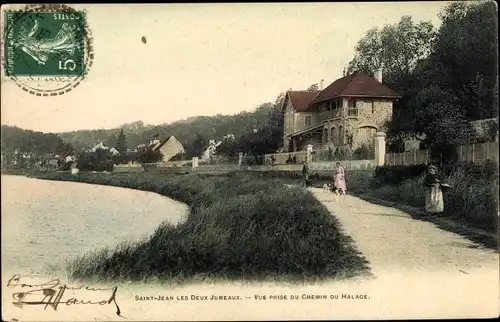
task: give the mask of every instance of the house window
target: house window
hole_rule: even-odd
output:
[[[328,141],[328,129],[325,128],[323,132],[323,142],[325,145]]]
[[[305,116],[305,125],[307,126],[311,126],[312,117],[309,115],[307,116]]]
[[[332,127],[330,130],[330,139],[334,144],[336,143],[335,140],[335,127]]]
[[[348,102],[348,116],[356,116],[358,115],[358,111],[356,105],[356,100],[354,99],[349,99]]]
[[[371,110],[373,114],[375,111],[375,102],[373,99],[371,102]]]

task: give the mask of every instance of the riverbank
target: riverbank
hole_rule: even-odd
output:
[[[33,173],[31,177],[42,179],[79,182],[114,186],[154,192],[190,205],[190,212],[186,221],[176,226],[165,224],[158,227],[150,239],[143,241],[87,254],[68,263],[68,273],[73,279],[109,281],[141,281],[156,279],[177,282],[208,278],[223,279],[309,281],[316,281],[328,278],[347,278],[368,273],[367,262],[361,257],[352,244],[352,240],[341,232],[339,223],[311,193],[302,189],[284,187],[279,181],[242,174],[233,174],[225,176],[177,175],[138,173],[121,173],[113,174],[83,173],[76,175],[64,172],[49,172],[45,173]]]

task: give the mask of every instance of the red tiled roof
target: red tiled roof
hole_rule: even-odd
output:
[[[377,81],[374,77],[359,73],[353,73],[353,74],[340,78],[321,91],[314,99],[312,103],[315,103],[336,97],[343,96],[374,97],[389,98],[399,98],[400,96],[383,84]]]
[[[287,91],[287,95],[290,100],[291,100],[293,108],[297,111],[306,111],[311,103],[319,92],[320,91]]]

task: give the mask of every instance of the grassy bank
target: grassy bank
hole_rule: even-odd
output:
[[[73,181],[123,187],[154,192],[188,204],[190,212],[186,221],[174,227],[164,224],[157,228],[150,239],[88,254],[69,262],[68,269],[71,277],[82,279],[113,280],[143,280],[151,278],[166,280],[182,280],[201,277],[232,279],[259,279],[263,278],[293,280],[314,280],[331,277],[348,277],[366,272],[366,262],[352,246],[350,238],[341,233],[339,223],[309,192],[294,188],[285,188],[279,181],[242,174],[232,174],[225,176],[175,175],[140,173],[123,173],[109,174],[83,173],[75,176],[68,173],[55,172],[33,175],[42,179]],[[157,209],[164,212],[168,217],[168,209]]]

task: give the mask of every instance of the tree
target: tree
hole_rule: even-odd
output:
[[[103,142],[105,146],[112,147],[116,147],[118,143],[118,139],[116,135],[116,134],[112,133],[114,134],[109,135],[109,137]]]
[[[90,171],[106,171],[111,172],[113,168],[113,164],[112,157],[109,150],[98,149],[94,152],[84,152],[78,156],[77,164],[77,168],[81,170]]]
[[[255,132],[252,128],[249,131],[239,139],[239,145],[238,149],[242,152],[248,153],[254,156],[256,163],[262,163],[262,155],[276,152],[281,146],[283,139],[282,140],[283,130],[283,116],[281,112],[281,103],[284,96],[280,94],[275,101],[275,103],[266,103],[261,105],[258,109],[265,111],[267,115],[266,120]]]
[[[437,77],[440,87],[452,89],[452,95],[457,98],[457,103],[465,109],[467,118],[474,120],[498,116],[498,74],[497,69],[498,59],[497,48],[498,44],[497,23],[497,8],[495,2],[489,1],[470,4],[466,2],[455,2],[446,7],[440,14],[442,24],[438,32],[434,46],[434,52],[433,59]]]
[[[187,146],[186,151],[186,155],[188,159],[190,159],[194,157],[200,157],[207,145],[206,141],[200,134],[196,134],[196,138],[191,144]]]
[[[426,59],[431,52],[435,31],[433,25],[429,22],[422,21],[417,23],[409,16],[403,16],[398,23],[385,26],[381,29],[377,28],[370,29],[358,43],[355,49],[355,55],[348,67],[348,72],[360,71],[366,74],[372,74],[377,68],[382,67],[384,83],[402,96],[394,105],[393,121],[388,124],[388,140],[401,140],[405,137],[413,134],[414,107],[410,107],[409,100],[416,95],[420,79],[414,76],[415,70],[424,68]]]
[[[163,158],[162,152],[156,151],[150,148],[148,148],[143,151],[140,152],[138,158],[140,163],[155,163],[161,161]]]
[[[127,146],[126,137],[122,128],[119,134],[117,139],[116,148],[121,155],[125,155],[127,151]]]
[[[368,31],[364,37],[359,41],[355,49],[355,56],[348,66],[348,72],[360,71],[367,74],[371,74],[378,68],[383,66],[384,70],[384,77],[385,81],[393,85],[399,90],[405,76],[408,75],[419,62],[427,57],[431,51],[433,38],[435,37],[435,31],[433,25],[429,22],[422,21],[416,24],[410,16],[403,16],[398,24],[388,25],[384,26],[382,29],[374,28]]]
[[[456,102],[448,92],[436,86],[432,86],[421,91],[416,98],[415,105],[421,106],[415,116],[415,123],[414,128],[416,133],[426,135],[424,144],[429,147],[433,156],[442,155],[445,161],[454,159],[456,153],[455,148],[460,145],[469,143],[474,136],[474,130],[471,124],[465,116],[465,111],[457,107]]]
[[[238,152],[239,148],[237,141],[230,139],[225,138],[227,139],[222,140],[221,144],[217,147],[216,154],[221,156],[234,157],[238,156],[239,150]]]
[[[307,91],[318,91],[319,89],[319,87],[317,83],[313,84],[307,88]]]

